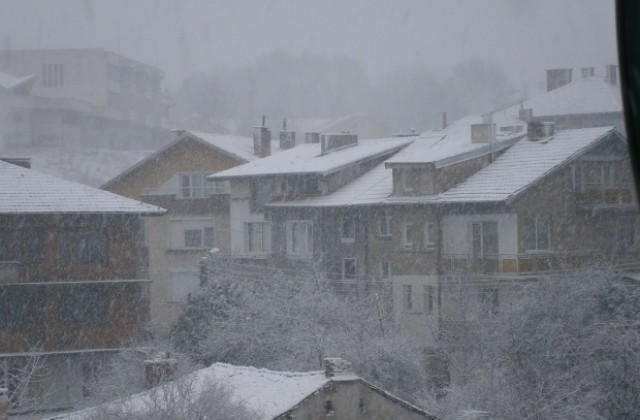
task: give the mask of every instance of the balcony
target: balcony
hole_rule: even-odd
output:
[[[563,253],[546,252],[542,253],[505,254],[486,256],[475,256],[467,254],[443,254],[442,269],[444,273],[449,274],[457,273],[462,274],[484,274],[494,276],[517,276],[573,270],[588,266],[603,260],[603,253],[589,252],[571,252]],[[611,261],[610,257],[607,261]]]
[[[633,191],[632,185],[611,186],[595,185],[585,185],[581,191],[576,191],[576,197],[578,206],[584,209],[591,209],[595,207],[606,207],[604,208],[635,206],[636,202]]]

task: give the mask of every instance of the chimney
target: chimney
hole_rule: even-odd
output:
[[[530,141],[537,141],[554,135],[555,129],[555,122],[529,122],[527,134]]]
[[[493,112],[489,112],[481,115],[483,123],[484,124],[492,124],[493,122]]]
[[[547,75],[547,92],[554,90],[572,82],[572,68],[566,68],[564,69],[550,69],[546,71]]]
[[[170,351],[165,354],[158,356],[153,359],[148,360],[144,360],[146,385],[148,388],[152,388],[162,383],[172,380],[177,370],[177,360],[171,357]]]
[[[265,157],[270,156],[271,152],[271,133],[269,129],[265,127],[266,120],[264,114],[262,117],[262,126],[254,127],[253,135],[254,147],[254,151],[256,155],[261,158]]]
[[[8,396],[8,389],[6,388],[0,388],[0,420],[8,420],[9,418],[9,410],[10,404]]]
[[[323,155],[332,151],[342,149],[348,147],[357,145],[358,141],[358,137],[357,134],[352,134],[345,132],[346,133],[321,134],[320,138],[321,142],[321,154]]]
[[[283,126],[279,136],[279,145],[281,149],[289,149],[295,147],[295,131],[287,131],[287,120],[283,118]]]
[[[484,123],[482,124],[473,124],[470,126],[471,130],[471,143],[488,143],[495,139],[495,124],[491,123]]]
[[[316,132],[309,132],[305,133],[305,143],[309,144],[310,143],[320,143],[320,133]]]
[[[523,121],[524,122],[528,122],[532,121],[533,117],[533,109],[531,108],[524,108],[519,110],[519,120]]]
[[[323,365],[325,376],[328,378],[332,378],[338,375],[353,374],[351,367],[351,363],[341,358],[324,358],[323,361]]]
[[[618,66],[616,65],[606,65],[605,79],[610,85],[615,86],[617,85],[618,75]]]
[[[446,129],[448,125],[447,117],[447,113],[446,111],[442,113],[442,129]]]
[[[595,68],[593,67],[584,67],[582,68],[581,69],[581,78],[583,79],[587,79],[595,76]]]

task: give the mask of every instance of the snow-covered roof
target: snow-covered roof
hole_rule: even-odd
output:
[[[475,202],[480,201],[490,202],[508,200],[552,171],[560,165],[577,156],[614,131],[612,127],[603,127],[560,131],[546,140],[535,142],[522,138],[494,162],[481,170],[456,187],[437,195],[409,196],[393,196],[392,170],[385,169],[385,164],[381,164],[329,195],[267,204],[271,207],[335,207],[378,204]],[[401,153],[417,143],[406,147]]]
[[[483,123],[483,115],[472,115],[456,121],[444,129],[429,130],[415,139],[414,143],[387,160],[387,164],[422,163],[433,163],[438,167],[452,163],[452,159],[466,159],[488,153],[493,148],[495,152],[513,144],[526,133],[526,123],[514,118],[504,115],[497,115],[492,119],[496,126],[496,138],[491,144],[483,143],[472,143],[471,138],[471,125]],[[506,132],[504,128],[514,129]],[[521,130],[516,132],[517,128]]]
[[[323,371],[298,372],[275,371],[250,367],[238,366],[222,363],[215,363],[208,367],[194,372],[183,379],[188,386],[196,392],[203,393],[210,384],[222,384],[230,390],[234,399],[245,404],[247,408],[257,413],[256,420],[269,420],[292,409],[303,400],[331,382],[350,381],[360,381],[376,391],[412,410],[421,413],[426,417],[436,419],[421,409],[394,396],[368,383],[350,372],[336,373],[335,377],[327,378]],[[126,406],[143,413],[149,406],[152,390],[106,404],[115,407]],[[97,408],[93,407],[63,416],[53,418],[59,420],[87,420],[97,413]],[[194,394],[193,401],[198,398]]]
[[[77,213],[110,214],[116,213],[121,214],[129,213],[144,214],[164,214],[164,209],[127,198],[105,191],[42,174],[36,171],[0,161],[0,214],[60,214]]]
[[[532,108],[534,117],[586,114],[609,113],[622,112],[621,90],[619,84],[612,84],[600,77],[591,77],[577,80],[551,91],[542,93],[517,105],[511,107],[504,111],[508,115],[516,119],[521,108]]]
[[[274,155],[210,175],[210,179],[223,179],[267,175],[300,174],[308,174],[315,173],[323,175],[329,174],[345,166],[399,150],[412,142],[413,138],[386,138],[362,141],[355,145],[330,152],[322,155],[319,143],[302,144]]]
[[[535,183],[561,165],[577,157],[614,131],[613,127],[577,129],[561,131],[541,141],[531,141],[524,139],[508,150],[494,162],[473,175],[463,183],[441,194],[439,201],[444,202],[492,202],[509,200],[529,186]]]
[[[251,137],[229,135],[215,134],[193,131],[188,132],[193,136],[229,155],[248,162],[258,159],[254,150],[253,138]],[[272,153],[278,150],[276,147],[277,141],[272,139],[271,145]]]
[[[185,131],[180,133],[176,139],[147,156],[122,172],[102,185],[101,188],[107,189],[112,185],[150,162],[155,162],[159,156],[180,143],[188,139],[192,139],[202,144],[206,147],[213,148],[219,152],[238,160],[240,163],[247,162],[258,159],[254,152],[253,139],[250,137],[216,134],[191,131]],[[272,153],[281,150],[273,146],[274,142],[272,140]]]
[[[391,195],[393,188],[392,171],[385,168],[385,164],[381,163],[366,173],[341,188],[330,194],[325,196],[312,197],[301,200],[269,203],[267,206],[272,207],[333,207],[357,205],[377,204],[382,202]]]
[[[8,91],[16,91],[21,87],[28,91],[35,81],[36,78],[35,75],[30,75],[21,77],[17,77],[4,73],[0,72],[0,88],[4,89]]]

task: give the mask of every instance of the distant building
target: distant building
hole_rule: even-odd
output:
[[[149,335],[144,326],[148,319],[148,280],[140,271],[136,247],[141,215],[161,215],[163,209],[92,188],[47,176],[23,167],[0,161],[0,304],[0,388],[7,388],[13,409],[19,411],[26,400],[36,401],[29,409],[67,408],[87,394],[90,382],[94,380],[102,360],[110,354],[134,346]]]
[[[48,50],[0,50],[0,72],[15,78],[34,78],[29,88],[0,97],[0,107],[4,109],[4,125],[9,127],[2,132],[2,140],[5,145],[72,145],[76,146],[99,145],[126,147],[131,142],[138,144],[162,144],[170,135],[161,127],[165,127],[169,104],[161,88],[163,73],[156,68],[103,49],[52,49]]]
[[[206,389],[206,383],[222,384],[231,392],[231,396],[256,413],[256,420],[279,420],[298,419],[319,420],[327,418],[362,420],[379,420],[398,419],[415,420],[422,419],[437,420],[437,417],[375,386],[353,374],[349,369],[349,364],[341,359],[324,359],[325,371],[303,372],[284,372],[218,363],[197,371],[182,380],[194,384],[192,400],[196,400]],[[142,415],[149,414],[153,389],[112,404],[112,409],[116,412],[131,406],[133,414]],[[104,407],[90,408],[64,416],[55,417],[58,420],[89,420],[98,413],[109,412],[111,403],[107,403]],[[171,402],[177,404],[189,404],[185,401],[177,400]],[[181,386],[169,382],[166,387]]]

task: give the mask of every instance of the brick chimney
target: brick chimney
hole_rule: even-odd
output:
[[[529,141],[537,141],[554,135],[555,129],[555,124],[552,122],[529,122],[527,132]]]
[[[10,405],[8,397],[8,389],[6,388],[0,388],[0,420],[8,420],[9,418],[9,407]]]
[[[572,68],[564,68],[562,69],[550,69],[546,71],[547,75],[547,92],[554,90],[572,82]]]
[[[261,158],[266,157],[271,155],[271,133],[269,129],[265,127],[266,121],[264,114],[262,117],[262,125],[254,127],[253,135],[254,147],[254,151],[256,155]]]
[[[348,374],[353,374],[351,367],[351,363],[341,358],[324,358],[323,361],[323,365],[325,376],[328,378],[332,378],[339,375]]]

